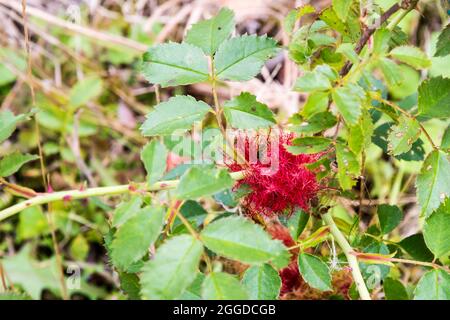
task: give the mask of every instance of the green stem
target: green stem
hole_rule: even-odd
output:
[[[343,251],[351,268],[352,275],[357,289],[362,300],[371,300],[370,294],[366,286],[360,270],[358,262],[356,257],[352,253],[354,250],[350,245],[347,240],[338,228],[334,221],[332,217],[329,213],[326,213],[321,216],[325,222],[330,228],[331,233],[340,247]]]
[[[39,195],[18,203],[1,211],[0,212],[0,221],[4,220],[18,213],[27,208],[59,201],[69,201],[99,196],[110,196],[136,192],[140,192],[155,191],[173,189],[177,187],[179,183],[179,180],[172,180],[168,181],[160,181],[149,186],[145,183],[123,185],[104,187],[90,188],[82,190],[72,190],[48,193],[43,193]],[[244,177],[244,173],[242,171],[230,173],[231,177],[235,180],[239,180]]]

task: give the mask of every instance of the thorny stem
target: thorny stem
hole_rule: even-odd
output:
[[[43,193],[0,211],[0,221],[1,221],[18,213],[27,208],[59,201],[68,201],[80,199],[85,199],[90,197],[103,196],[110,196],[131,193],[141,193],[149,191],[155,191],[173,189],[177,187],[179,183],[179,180],[171,180],[169,181],[162,181],[149,185],[145,183],[138,183],[140,184],[133,183],[125,185],[92,188],[77,190],[72,190],[48,193]],[[234,180],[240,180],[245,176],[243,171],[229,173]]]
[[[390,106],[406,116],[407,117],[411,119],[415,119],[417,118],[413,115],[412,115],[393,102],[390,101],[382,98],[379,94],[375,93],[370,93],[370,97],[373,99]],[[432,146],[434,150],[438,150],[437,146],[435,144],[429,134],[420,122],[418,122],[420,129],[423,133]]]
[[[332,217],[329,213],[326,213],[321,216],[325,222],[330,228],[331,233],[338,244],[343,251],[351,268],[352,275],[357,289],[362,300],[371,300],[371,296],[367,288],[361,273],[357,259],[352,253],[354,250],[350,245],[347,240],[338,228],[334,221]]]

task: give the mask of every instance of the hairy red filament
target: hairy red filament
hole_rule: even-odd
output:
[[[247,134],[238,135],[237,149],[246,162],[227,159],[225,162],[232,172],[245,170],[245,177],[237,183],[236,188],[242,185],[246,185],[250,187],[251,192],[244,197],[244,204],[250,214],[260,214],[270,216],[286,213],[291,215],[296,208],[308,210],[310,206],[310,202],[316,195],[319,190],[319,186],[314,173],[307,169],[305,165],[317,161],[322,154],[304,154],[294,155],[286,150],[286,146],[291,145],[293,134],[282,133],[251,136]],[[259,150],[259,155],[255,156],[255,150]]]

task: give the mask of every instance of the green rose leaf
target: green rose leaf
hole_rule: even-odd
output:
[[[141,152],[141,160],[144,164],[147,174],[147,180],[150,185],[156,182],[161,179],[164,174],[166,170],[167,164],[167,159],[168,151],[164,144],[158,140],[153,140],[144,147]]]
[[[17,116],[14,115],[11,111],[7,110],[5,111],[1,111],[0,114],[0,143],[2,142],[11,136],[11,134],[15,131],[16,127],[17,124],[22,121],[26,118],[26,114],[21,114]]]
[[[449,54],[450,54],[450,40],[449,42],[450,36],[450,24],[447,24],[447,25],[444,29],[439,35],[436,47],[436,51],[434,55],[436,57],[443,57]]]
[[[413,67],[417,69],[422,69],[427,68],[431,66],[431,62],[428,58],[425,53],[418,48],[413,46],[399,46],[390,51],[390,55],[394,58]]]
[[[89,76],[76,83],[74,87],[70,90],[69,97],[69,102],[71,107],[76,108],[84,105],[101,94],[103,89],[103,84],[101,78],[94,76]]]
[[[237,129],[255,129],[269,127],[276,123],[272,111],[264,104],[257,101],[255,96],[247,92],[243,92],[238,96],[226,102],[223,106],[223,111],[228,124]]]
[[[404,80],[401,67],[396,63],[390,59],[386,58],[383,58],[379,59],[377,64],[383,74],[384,78],[388,85],[391,89],[401,85],[402,84]]]
[[[214,59],[216,76],[221,80],[242,81],[246,81],[251,79],[259,73],[266,60],[274,56],[278,51],[277,45],[275,40],[266,36],[244,35],[243,36],[235,37],[225,41],[219,47]]]
[[[312,116],[317,113],[324,112],[327,110],[329,98],[328,95],[330,94],[327,92],[323,92],[317,91],[319,92],[313,92],[309,94],[307,99],[300,113],[306,118],[310,118]]]
[[[220,169],[213,166],[202,165],[192,167],[181,177],[180,182],[175,192],[175,196],[180,199],[193,199],[214,194],[225,189],[232,188],[234,181],[226,169]]]
[[[331,143],[331,139],[320,137],[306,137],[302,138],[296,138],[292,141],[292,145],[286,146],[287,150],[291,153],[295,155],[302,154],[308,154],[317,153],[325,150],[329,147]]]
[[[418,110],[419,114],[426,117],[435,118],[446,118],[450,117],[450,78],[435,77],[424,81],[419,87]]]
[[[437,269],[435,270],[431,270],[424,274],[418,283],[414,291],[414,300],[450,300],[450,274],[442,270]]]
[[[207,104],[202,101],[198,101],[194,98],[190,96],[184,96],[181,95],[170,98],[168,101],[159,103],[152,112],[147,115],[147,118],[140,129],[144,136],[169,135],[177,131],[185,131],[191,128],[194,123],[202,120],[204,117],[211,109]]]
[[[15,152],[6,156],[0,160],[0,177],[5,177],[10,176],[19,171],[22,166],[27,163],[34,160],[39,159],[39,156],[35,155],[27,154],[22,154],[19,152]]]
[[[174,43],[170,42],[152,47],[145,53],[143,57],[142,74],[149,82],[161,85],[161,87],[165,87],[192,84],[202,82],[208,80],[209,75],[207,58],[200,48],[187,43]]]
[[[450,163],[448,162],[446,154],[440,151],[433,151],[428,155],[423,164],[420,172],[417,177],[416,184],[418,201],[421,207],[422,214],[428,217],[433,211],[437,209],[440,205],[450,194]]]
[[[347,19],[348,13],[349,13],[352,2],[352,0],[333,0],[332,2],[332,6],[334,11],[340,20],[344,21],[344,23]]]
[[[300,133],[308,133],[312,134],[317,133],[329,128],[333,127],[337,122],[336,118],[329,110],[324,112],[316,113],[300,125],[289,128],[292,131]]]
[[[408,293],[406,289],[402,283],[398,280],[396,280],[391,278],[387,278],[383,280],[383,287],[385,295],[386,300],[410,300]]]
[[[132,217],[136,215],[136,213],[140,212],[141,208],[143,202],[141,196],[133,196],[130,200],[122,202],[117,206],[114,212],[112,220],[112,226],[116,227],[120,226]]]
[[[313,288],[323,291],[332,291],[331,282],[331,277],[329,269],[327,265],[322,260],[315,256],[310,254],[305,253],[301,253],[298,258],[298,262],[299,270],[303,278],[308,285]]]
[[[325,91],[331,89],[331,83],[329,77],[325,74],[316,69],[313,71],[308,71],[298,78],[294,86],[294,90],[302,92]]]
[[[337,108],[340,113],[344,119],[348,124],[353,125],[357,123],[359,118],[362,113],[361,107],[365,94],[364,90],[359,86],[355,84],[348,84],[345,86],[339,87],[332,91],[332,97]]]
[[[414,259],[421,261],[429,262],[433,260],[434,257],[433,254],[427,247],[424,240],[423,234],[418,233],[405,238],[399,242],[399,246]]]
[[[447,198],[440,206],[436,211],[435,211],[426,219],[423,230],[424,238],[428,248],[432,251],[436,258],[442,257],[450,253],[450,198]]]
[[[111,246],[111,257],[113,264],[123,270],[125,270],[141,258],[147,253],[150,246],[158,237],[162,229],[164,220],[165,210],[161,207],[145,207],[138,212],[131,218],[126,221],[118,230],[115,234]]]
[[[248,298],[246,293],[239,282],[235,276],[226,273],[220,272],[212,272],[207,276],[203,282],[202,289],[202,298],[206,300],[245,300]]]
[[[278,268],[286,266],[289,260],[289,254],[285,247],[280,241],[272,239],[261,227],[242,217],[236,216],[223,218],[209,224],[201,233],[200,237],[207,248],[216,253],[225,257],[245,263],[259,265],[270,261]]]
[[[159,247],[154,257],[145,264],[142,271],[141,280],[142,294],[145,298],[155,300],[167,300],[176,299],[182,295],[182,294],[194,280],[198,272],[198,266],[203,250],[202,242],[189,235],[185,234],[170,239]]]
[[[253,266],[246,270],[244,274],[242,282],[248,293],[250,299],[255,300],[274,300],[278,297],[281,287],[281,279],[277,271],[273,267],[268,264],[265,264],[260,266]]]
[[[360,174],[360,165],[355,154],[346,146],[340,143],[336,144],[336,158],[338,166],[338,180],[340,185],[343,190],[349,190],[353,187],[356,182],[353,178]]]
[[[394,125],[388,135],[388,150],[392,155],[397,156],[404,153],[408,152],[412,148],[413,144],[419,137],[421,132],[419,122],[415,119],[404,116],[400,116],[398,125]]]
[[[385,235],[395,229],[401,221],[403,217],[401,210],[397,206],[393,205],[382,204],[378,206],[377,214],[379,219],[381,232]]]
[[[185,40],[185,42],[196,46],[202,49],[205,54],[209,55],[213,55],[222,42],[229,38],[235,27],[234,15],[233,11],[227,8],[222,8],[218,14],[210,19],[198,22],[192,26],[187,33]]]

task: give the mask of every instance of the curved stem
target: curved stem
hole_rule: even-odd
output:
[[[110,196],[136,192],[140,192],[155,191],[173,189],[177,187],[179,183],[179,180],[171,180],[169,181],[160,181],[149,186],[145,183],[121,185],[115,186],[91,188],[80,190],[72,190],[48,193],[43,193],[0,211],[0,221],[1,221],[18,213],[27,208],[58,201],[68,201],[98,196]],[[244,177],[244,173],[240,171],[236,172],[230,173],[231,177],[235,180],[239,180]]]
[[[361,273],[357,259],[352,253],[354,250],[350,245],[347,240],[338,228],[335,223],[332,217],[328,212],[322,215],[323,219],[330,228],[331,233],[340,247],[343,251],[351,268],[352,275],[356,286],[360,296],[362,300],[371,300],[370,294],[367,288]]]

